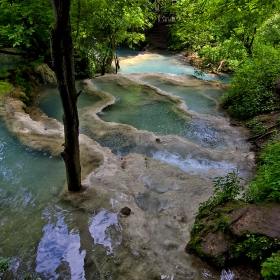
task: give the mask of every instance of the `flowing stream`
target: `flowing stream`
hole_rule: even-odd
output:
[[[184,252],[184,247],[199,203],[208,198],[212,190],[210,182],[216,176],[225,174],[238,166],[246,177],[250,169],[246,161],[248,148],[241,133],[229,125],[228,121],[218,109],[218,100],[224,92],[223,87],[205,80],[219,80],[218,77],[206,76],[201,80],[186,74],[194,74],[193,68],[184,64],[179,56],[167,54],[147,54],[132,57],[121,61],[121,72],[117,75],[108,75],[90,80],[77,82],[77,88],[83,90],[78,102],[80,121],[80,131],[99,143],[103,148],[108,147],[114,154],[115,160],[124,160],[122,166],[131,164],[129,180],[135,176],[135,189],[138,180],[144,185],[137,190],[126,192],[121,189],[122,181],[114,187],[110,186],[102,191],[109,203],[95,202],[96,207],[86,211],[61,199],[60,194],[65,182],[65,174],[63,160],[58,156],[52,156],[48,151],[35,149],[23,145],[6,128],[4,120],[0,117],[0,256],[9,258],[12,265],[3,275],[3,279],[23,279],[28,275],[34,279],[122,279],[220,279],[221,272],[211,268],[196,258]],[[56,86],[43,86],[39,106],[44,113],[50,117],[61,121],[62,111]],[[114,209],[123,202],[130,202],[135,206],[136,226],[127,224]],[[89,178],[97,184],[101,172],[98,168]],[[138,174],[135,170],[142,160],[150,169],[144,169]],[[138,244],[148,233],[156,239]],[[148,277],[141,278],[144,269],[149,271]],[[104,96],[112,101],[102,104]],[[106,177],[102,177],[102,184],[106,186]],[[192,187],[185,181],[191,177]],[[131,232],[125,232],[125,224]],[[128,252],[130,244],[133,248]]]

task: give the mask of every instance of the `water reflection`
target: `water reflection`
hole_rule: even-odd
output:
[[[40,242],[37,250],[36,263],[37,263],[36,270],[37,273],[47,279],[57,279],[63,277],[63,279],[85,279],[84,268],[84,259],[86,254],[85,250],[80,251],[80,237],[78,232],[74,229],[70,230],[65,222],[63,213],[62,211],[56,213],[57,220],[53,222],[50,221],[44,226],[43,230],[44,234]],[[49,217],[50,213],[45,210],[44,216]]]
[[[106,254],[112,254],[116,248],[120,245],[122,240],[121,233],[121,227],[118,222],[118,213],[112,213],[104,209],[95,216],[90,220],[90,224],[89,229],[91,235],[94,240],[94,244],[99,244],[107,248]]]
[[[42,236],[42,232],[45,222],[42,218],[42,212],[48,204],[54,204],[59,203],[59,192],[65,182],[65,174],[64,165],[61,158],[51,157],[50,154],[44,151],[37,151],[26,147],[20,144],[19,141],[8,132],[2,119],[0,117],[0,198],[1,202],[0,207],[0,256],[11,257],[17,256],[14,265],[14,276],[2,279],[18,279],[16,275],[21,275],[22,271],[27,271],[27,267],[32,265],[33,254],[28,255],[27,252],[33,252],[35,248],[40,241]],[[25,259],[17,265],[18,259]]]

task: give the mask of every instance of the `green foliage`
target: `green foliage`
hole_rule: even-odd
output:
[[[280,251],[276,252],[278,253],[272,253],[272,255],[264,261],[262,265],[261,274],[264,280],[276,280],[280,278]]]
[[[268,111],[274,108],[275,99],[272,90],[278,77],[280,74],[280,52],[270,47],[264,46],[259,46],[256,50],[254,59],[247,59],[246,61],[231,80],[229,89],[226,94],[222,98],[222,106],[227,109],[231,116],[235,118],[242,119],[250,118],[260,113]]]
[[[224,70],[233,70],[237,69],[240,65],[243,59],[245,59],[247,56],[246,50],[245,50],[240,42],[234,38],[231,38],[224,41],[223,44],[217,44],[214,46],[210,44],[204,45],[198,53],[202,57],[202,61],[201,68],[207,68],[213,72],[218,73]]]
[[[238,176],[239,172],[238,169],[234,169],[233,171],[222,177],[217,177],[213,180],[214,184],[214,191],[212,195],[207,201],[202,203],[199,209],[199,213],[205,209],[224,203],[234,200],[244,189],[244,187],[241,183],[244,179]]]
[[[213,180],[214,184],[214,185],[213,200],[216,204],[225,203],[234,200],[239,194],[240,196],[240,192],[244,190],[244,186],[241,183],[244,179],[238,176],[239,172],[238,169],[234,169],[233,171],[222,177],[217,177]]]
[[[0,12],[0,47],[11,46],[16,47],[22,50],[27,51],[31,54],[37,55],[40,54],[44,54],[49,48],[49,32],[53,22],[53,13],[51,5],[51,2],[42,0],[34,1],[29,0],[17,1],[2,0],[0,3],[1,14]]]
[[[93,58],[89,55],[88,54],[87,58],[84,58],[77,60],[74,61],[75,65],[75,76],[78,77],[82,77],[80,78],[87,77],[92,78],[95,76],[96,70],[95,64]]]
[[[36,68],[41,65],[44,61],[44,56],[39,56],[36,60],[29,63],[29,64],[32,68]]]
[[[238,257],[244,255],[253,261],[262,260],[267,257],[266,256],[268,251],[275,250],[275,249],[280,247],[280,240],[276,239],[269,238],[265,236],[257,236],[253,234],[246,234],[246,240],[240,243],[234,248],[235,252],[235,257]]]
[[[7,78],[10,74],[7,70],[3,70],[5,71],[0,72],[0,79],[3,79]]]
[[[76,52],[88,60],[88,67],[94,66],[94,71],[101,69],[110,69],[111,63],[115,55],[116,48],[119,44],[124,42],[131,46],[136,44],[140,41],[145,40],[144,31],[147,28],[152,26],[151,21],[154,17],[153,6],[151,2],[147,0],[134,1],[106,0],[99,1],[95,0],[72,0],[71,15],[73,38]],[[95,73],[89,73],[92,75]]]
[[[236,41],[239,45],[238,50],[244,50],[251,57],[254,42],[259,30],[267,19],[271,18],[278,14],[279,5],[279,1],[275,0],[269,1],[256,0],[250,1],[226,0],[197,0],[178,0],[170,9],[177,19],[176,23],[172,25],[171,29],[175,42],[180,42],[180,45],[187,47],[191,46],[196,51],[207,45],[226,49],[222,46],[228,40],[231,42]],[[234,46],[228,44],[229,50]],[[230,59],[225,56],[221,59]],[[172,48],[178,48],[175,44]]]
[[[245,195],[247,200],[257,203],[261,203],[265,202],[272,201],[280,202],[280,143],[279,142],[275,143],[269,143],[264,149],[260,157],[258,170],[252,181],[249,185],[249,187]]]
[[[11,264],[8,259],[0,257],[0,279],[2,275],[7,269],[8,269]]]
[[[252,119],[252,120],[246,123],[246,126],[250,128],[251,128],[252,133],[256,135],[260,134],[264,134],[266,132],[267,128],[267,127],[262,125],[262,122],[256,119]]]
[[[94,60],[94,56],[101,57],[102,65],[110,65],[113,58],[115,49],[119,43],[125,42],[131,45],[136,44],[145,38],[144,31],[147,27],[151,27],[151,21],[154,17],[154,12],[153,4],[148,0],[135,0],[131,1],[109,0],[73,0],[71,3],[71,21],[74,45],[76,54],[86,61],[85,69],[78,68],[76,71],[82,75],[81,71],[90,76],[94,75],[96,64]],[[50,30],[54,23],[54,13],[50,1],[39,0],[34,2],[30,0],[16,1],[2,0],[0,3],[0,48],[7,47],[15,47],[19,50],[25,52],[30,56],[37,58],[41,55],[45,56],[50,54],[49,48]]]
[[[268,44],[274,47],[276,47],[280,45],[280,17],[279,13],[277,14],[276,14],[270,18],[269,17],[261,28],[260,27],[259,33],[260,33],[257,39],[259,43],[265,44],[268,45]]]
[[[29,92],[30,88],[28,81],[26,81],[26,80],[23,76],[21,71],[18,67],[15,71],[15,80],[16,84],[17,84],[22,87],[22,91],[23,90],[25,94]]]
[[[217,220],[214,224],[213,231],[215,231],[219,230],[223,232],[225,232],[228,227],[229,223],[228,217],[224,216],[221,216],[221,217],[217,219]]]

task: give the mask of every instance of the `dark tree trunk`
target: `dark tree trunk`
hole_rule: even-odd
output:
[[[61,154],[65,163],[68,188],[71,191],[79,191],[81,188],[81,169],[80,162],[79,139],[78,141],[79,133],[79,123],[77,107],[77,99],[78,97],[75,86],[74,63],[74,53],[71,32],[70,18],[69,14],[70,10],[70,0],[52,0],[56,21],[51,33],[51,45],[53,64],[56,76],[64,113],[63,117],[65,141],[64,146],[64,150]]]
[[[248,35],[248,39],[247,37],[246,41],[244,45],[246,49],[249,56],[251,57],[252,55],[252,48],[255,37],[257,32],[257,28],[254,28],[254,30],[251,40]]]

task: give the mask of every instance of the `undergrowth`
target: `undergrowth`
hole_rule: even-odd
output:
[[[239,177],[239,171],[236,169],[222,177],[218,177],[213,180],[214,184],[214,191],[211,197],[200,205],[193,228],[191,232],[191,240],[188,245],[187,248],[193,251],[202,258],[211,258],[211,256],[206,256],[201,246],[201,242],[209,233],[222,232],[227,239],[230,240],[232,245],[228,248],[232,259],[245,259],[262,266],[262,275],[265,280],[269,280],[280,279],[280,253],[276,251],[280,250],[280,240],[276,238],[272,238],[263,234],[255,234],[247,232],[241,235],[235,236],[230,229],[230,214],[241,205],[256,204],[263,204],[269,202],[280,203],[280,142],[270,141],[265,146],[259,158],[259,166],[256,175],[246,185],[243,179]],[[217,258],[209,261],[218,266],[222,265],[221,256],[217,256]]]

